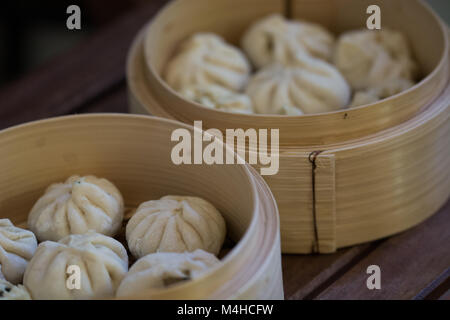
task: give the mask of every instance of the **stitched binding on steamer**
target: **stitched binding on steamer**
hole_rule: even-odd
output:
[[[284,3],[284,14],[287,19],[292,19],[292,6],[293,8],[292,0],[285,0]]]
[[[311,169],[312,174],[311,179],[312,177],[312,209],[313,221],[314,235],[314,239],[312,248],[312,252],[316,253],[319,252],[319,241],[318,230],[316,212],[316,200],[315,179],[315,171],[317,166],[315,161],[316,161],[317,156],[323,151],[318,150],[310,153],[308,157],[309,160],[312,165],[312,171]]]

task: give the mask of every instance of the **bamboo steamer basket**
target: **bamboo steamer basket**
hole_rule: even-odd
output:
[[[51,183],[62,181],[72,174],[86,175],[91,174],[107,178],[114,182],[122,193],[127,207],[136,207],[142,202],[169,194],[192,195],[202,197],[212,202],[222,213],[227,223],[227,234],[236,244],[217,267],[210,270],[201,278],[158,292],[144,292],[128,298],[133,299],[283,299],[278,213],[275,201],[268,187],[250,165],[219,166],[197,165],[174,165],[171,160],[171,132],[177,128],[185,128],[192,131],[191,127],[175,121],[135,115],[96,114],[90,115],[69,116],[34,122],[0,131],[0,149],[2,153],[0,160],[0,218],[8,218],[17,225],[25,225],[29,211],[34,203]]]
[[[449,92],[449,41],[446,27],[427,5],[417,0],[370,1],[366,0],[296,0],[286,1],[264,0],[218,0],[213,2],[205,0],[175,0],[168,4],[137,36],[129,52],[127,71],[130,111],[175,119],[191,124],[196,120],[203,120],[203,128],[217,128],[223,131],[228,128],[280,129],[280,169],[276,175],[264,177],[275,197],[280,212],[282,252],[289,253],[333,252],[338,248],[374,240],[405,230],[429,217],[448,199],[450,187]],[[271,13],[280,13],[289,17],[318,22],[336,33],[366,27],[366,8],[371,4],[379,4],[382,14],[382,27],[387,26],[405,33],[423,73],[422,80],[409,90],[372,104],[328,113],[298,116],[248,115],[228,113],[207,108],[182,98],[162,80],[161,75],[167,62],[183,39],[197,31],[214,31],[238,46],[240,37],[252,22]]]

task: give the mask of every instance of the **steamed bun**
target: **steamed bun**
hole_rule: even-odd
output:
[[[252,103],[250,99],[247,95],[238,93],[217,85],[211,84],[207,85],[196,85],[184,87],[181,91],[181,95],[187,99],[203,105],[209,108],[224,111],[247,114],[253,113]]]
[[[0,300],[31,300],[31,298],[27,290],[24,286],[20,285],[14,285],[11,283],[5,280],[0,278]]]
[[[398,82],[407,82],[412,85],[417,74],[418,68],[412,57],[407,41],[402,33],[388,29],[383,29],[378,31],[368,30],[359,30],[347,32],[341,35],[338,40],[334,57],[335,64],[355,91],[371,89],[379,90],[378,87],[385,86],[386,81],[394,85]]]
[[[121,226],[124,210],[124,205],[122,196],[118,189],[108,180],[90,176],[81,177],[76,175],[69,178],[63,183],[55,183],[48,187],[44,194],[36,203],[29,214],[28,222],[29,229],[32,230],[40,241],[49,240],[56,241],[70,234],[80,234],[85,233],[89,230],[94,230],[100,233],[111,236],[115,235]]]
[[[214,255],[199,249],[193,252],[175,253],[169,253],[165,252],[150,254],[138,260],[130,269],[128,273],[122,281],[117,291],[117,297],[129,296],[147,290],[155,290],[162,289],[175,284],[197,278],[208,269],[216,265],[220,262]]]
[[[84,234],[67,236],[58,242],[49,241],[41,242],[26,270],[24,278],[24,284],[29,291],[33,299],[91,299],[113,297],[118,286],[128,270],[128,258],[126,250],[121,243],[114,239],[101,234],[90,231]],[[69,276],[67,268],[72,265],[80,267],[80,289],[71,289],[67,284]]]
[[[255,67],[260,68],[273,63],[279,63],[285,65],[289,65],[293,62],[298,51],[305,51],[311,56],[327,60],[331,59],[333,50],[334,40],[334,36],[321,26],[316,24],[302,21],[290,21],[278,14],[274,14],[262,19],[253,24],[244,35],[242,39],[242,47],[249,57]]]
[[[183,42],[180,49],[176,55],[168,64],[163,77],[174,90],[179,91],[187,86],[194,85],[199,85],[204,86],[212,84],[216,84],[234,91],[239,91],[243,89],[248,80],[251,69],[250,65],[245,56],[239,49],[228,44],[219,36],[211,33],[198,33]]]
[[[0,279],[3,278],[14,284],[21,283],[26,268],[29,261],[35,252],[37,247],[37,241],[34,234],[30,231],[23,229],[14,226],[9,219],[0,219]]]
[[[268,114],[296,115],[291,108],[294,108],[305,114],[327,112],[343,108],[348,104],[350,97],[350,89],[345,80],[336,68],[330,64],[322,60],[311,57],[304,52],[300,51],[296,56],[295,64],[289,67],[279,64],[273,64],[262,69],[250,80],[246,93],[251,97],[254,108],[257,113]]]
[[[408,89],[414,85],[412,81],[405,79],[391,79],[385,81],[385,82],[374,87],[364,90],[356,91],[353,97],[352,101],[350,105],[352,107],[373,103],[401,92]]]
[[[197,249],[201,249],[214,254],[218,254],[224,241],[226,232],[226,227],[225,222],[219,211],[210,203],[203,199],[197,197],[179,196],[165,196],[158,200],[149,201],[141,204],[126,226],[126,237],[129,249],[135,257],[141,257],[153,252],[176,252],[193,251]]]

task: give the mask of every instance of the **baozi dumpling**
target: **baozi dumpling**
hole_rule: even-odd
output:
[[[336,68],[330,64],[322,60],[310,57],[302,51],[297,54],[296,64],[289,67],[279,64],[274,64],[262,69],[251,79],[247,88],[246,92],[251,98],[256,113],[267,114],[296,115],[286,107],[294,107],[306,114],[327,112],[339,109],[344,107],[348,104],[350,97],[350,89],[345,80]]]
[[[27,290],[24,286],[20,285],[14,285],[11,283],[5,280],[0,278],[0,300],[31,300],[31,298]]]
[[[353,89],[357,91],[364,90],[380,86],[387,81],[405,81],[413,82],[417,74],[418,68],[412,57],[406,38],[399,32],[384,28],[381,30],[361,30],[346,32],[339,37],[336,48],[334,59],[335,64],[347,80]]]
[[[404,79],[394,79],[392,80],[387,80],[383,83],[375,87],[370,88],[366,90],[357,91],[354,95],[350,106],[353,107],[373,103],[401,92],[408,89],[414,85],[412,81]]]
[[[332,56],[334,41],[333,35],[321,26],[316,24],[302,21],[291,21],[276,13],[258,21],[249,28],[242,38],[242,47],[249,57],[255,67],[260,68],[273,63],[279,63],[285,65],[289,65],[293,62],[298,51],[305,51],[312,56],[326,60],[330,60]]]
[[[29,214],[28,221],[29,229],[35,233],[39,241],[49,240],[56,241],[70,234],[82,234],[92,230],[110,236],[115,235],[121,226],[124,212],[124,205],[122,196],[119,190],[108,180],[91,176],[80,177],[75,175],[70,177],[63,183],[55,183],[48,187],[44,194],[36,203]]]
[[[280,114],[282,115],[295,116],[302,115],[304,114],[303,111],[293,106],[286,104],[285,104],[281,106],[281,110]]]
[[[251,69],[250,65],[245,56],[239,49],[226,43],[220,36],[210,33],[199,33],[192,36],[183,43],[179,51],[174,58],[170,60],[164,73],[164,77],[167,82],[174,90],[179,91],[187,86],[194,85],[199,85],[203,86],[211,84],[219,85],[235,91],[239,91],[243,89],[248,80]]]
[[[37,245],[37,241],[35,235],[30,231],[23,229],[14,226],[9,219],[0,219],[0,279],[3,277],[10,282],[14,284],[22,283],[23,276],[28,263],[36,251]]]
[[[374,103],[380,100],[380,99],[376,93],[372,90],[368,90],[366,91],[358,91],[354,93],[352,100],[349,106],[350,107],[355,107],[368,104]]]
[[[128,270],[128,258],[126,250],[121,243],[110,237],[90,231],[84,234],[67,236],[58,242],[48,241],[40,243],[34,256],[27,267],[24,278],[24,284],[29,291],[33,299],[91,299],[113,297],[118,286]],[[78,266],[80,271],[80,289],[72,288],[67,283],[71,281],[69,277],[73,271],[68,270],[68,266]]]
[[[118,288],[117,293],[118,297],[130,296],[134,294],[138,294],[146,290],[154,290],[163,289],[175,284],[197,278],[207,270],[221,262],[215,256],[199,249],[193,252],[173,253],[165,252],[150,254],[139,259],[130,269]]]
[[[253,113],[252,104],[250,99],[247,95],[238,93],[217,85],[211,84],[207,85],[198,85],[188,86],[182,89],[180,93],[184,97],[189,100],[194,101],[209,108],[224,111],[239,113],[249,114]]]
[[[129,249],[135,257],[141,257],[151,253],[160,252],[176,252],[193,251],[197,249],[201,249],[214,254],[218,254],[224,241],[226,232],[226,227],[225,222],[219,211],[210,203],[203,199],[197,197],[179,196],[165,196],[158,200],[149,201],[141,204],[126,226],[126,237]]]

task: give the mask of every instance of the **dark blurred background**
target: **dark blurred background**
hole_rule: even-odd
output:
[[[24,0],[0,1],[0,86],[19,77],[28,71],[69,49],[87,37],[135,7],[143,4],[147,0],[122,0],[118,1],[98,0],[72,1],[60,0],[42,0],[36,1]],[[66,27],[66,20],[69,15],[66,12],[67,7],[73,4],[80,6],[82,26],[81,30],[69,31]]]
[[[0,2],[0,87],[6,83],[18,78],[27,72],[69,49],[90,35],[129,11],[151,0],[122,0],[118,1],[98,0],[71,1],[59,0],[43,0],[37,1],[23,0],[7,1]],[[65,9],[72,4],[80,5],[81,12],[82,30],[68,31],[66,25],[67,14]],[[425,0],[430,3],[441,16],[450,24],[450,0]]]

